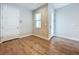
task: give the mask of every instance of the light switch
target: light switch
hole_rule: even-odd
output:
[[[20,20],[19,23],[22,23],[22,20]]]

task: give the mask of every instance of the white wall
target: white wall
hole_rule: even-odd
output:
[[[19,24],[20,26],[20,36],[23,36],[32,34],[32,11],[27,10],[23,9],[20,9],[20,19],[21,23]]]
[[[1,38],[1,3],[0,5],[0,40]]]
[[[59,36],[72,39],[74,40],[78,40],[79,42],[79,4],[73,4],[66,6],[67,7],[60,8],[56,10],[56,30],[55,34],[58,36]]]
[[[55,9],[64,7],[70,4],[73,4],[71,3],[53,3],[53,5]]]

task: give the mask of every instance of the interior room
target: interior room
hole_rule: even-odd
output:
[[[79,3],[0,3],[0,55],[79,55]]]

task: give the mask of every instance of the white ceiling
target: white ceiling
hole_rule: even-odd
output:
[[[47,3],[12,3],[12,5],[16,5],[16,6],[25,8],[29,10],[33,10],[38,8],[46,4]],[[68,5],[72,3],[51,3],[53,7],[57,9],[58,8],[60,8]],[[10,4],[11,4],[11,3],[10,2]]]
[[[17,5],[17,6],[25,8],[29,10],[33,10],[38,8],[46,4],[47,3],[13,3],[13,5]]]
[[[53,3],[53,6],[56,8],[61,8],[65,6],[72,4],[70,3]]]

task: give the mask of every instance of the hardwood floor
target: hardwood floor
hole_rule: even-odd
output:
[[[9,41],[5,42],[0,44],[0,54],[3,55],[62,55],[67,54],[71,55],[74,54],[78,54],[79,56],[79,42],[74,41],[70,40],[67,40],[63,38],[54,37],[49,41],[45,40],[35,36],[30,36],[22,38]]]

